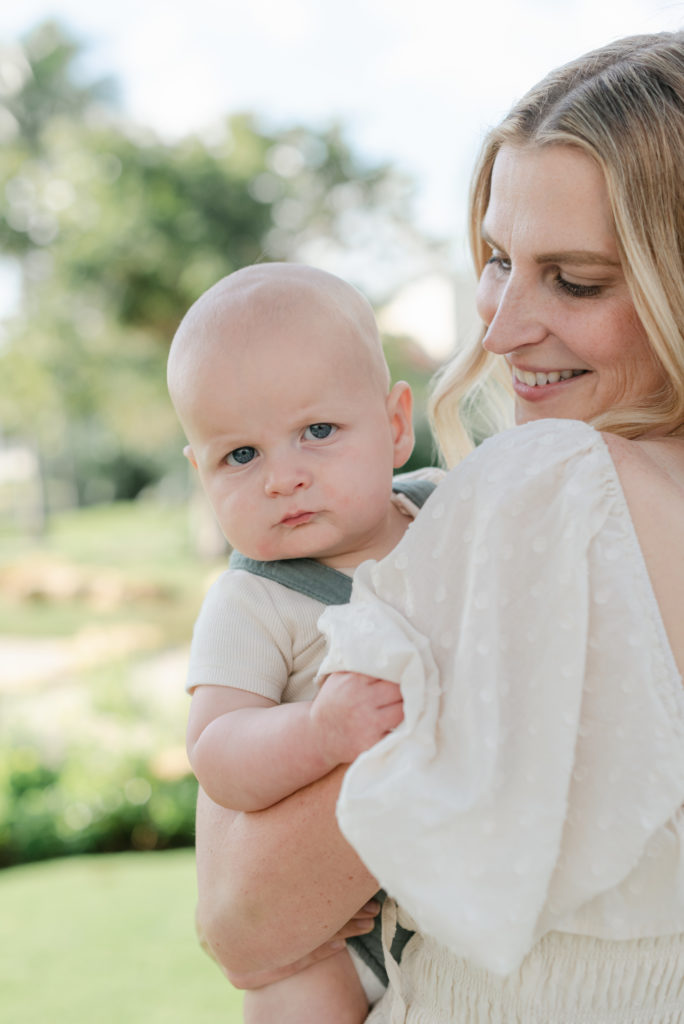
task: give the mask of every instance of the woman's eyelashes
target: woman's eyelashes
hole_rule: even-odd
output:
[[[487,265],[492,265],[504,272],[509,272],[511,268],[511,261],[502,255],[496,252],[492,252],[492,255],[487,260]]]
[[[562,292],[575,298],[584,298],[596,296],[601,292],[601,285],[585,285],[576,283],[568,280],[557,270],[553,279],[555,284]],[[499,253],[493,252],[487,261],[487,265],[493,266],[503,273],[509,273],[512,268],[511,260]]]
[[[559,272],[555,278],[556,285],[563,291],[573,297],[580,298],[590,297],[598,295],[601,290],[601,286],[597,285],[582,285],[566,280]]]

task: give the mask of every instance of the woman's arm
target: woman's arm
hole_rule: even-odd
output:
[[[341,766],[329,775],[264,811],[240,814],[218,806],[200,791],[197,818],[198,928],[203,942],[234,984],[245,985],[257,973],[276,969],[300,960],[334,937],[379,888],[376,882],[338,830],[334,810],[345,769]]]

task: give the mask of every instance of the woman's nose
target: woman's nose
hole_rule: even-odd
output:
[[[493,287],[487,285],[478,289],[477,304],[478,311],[487,328],[482,343],[485,349],[495,354],[504,355],[524,346],[538,343],[546,337],[548,331],[543,318],[543,312],[532,288],[527,288],[511,274],[505,284]]]

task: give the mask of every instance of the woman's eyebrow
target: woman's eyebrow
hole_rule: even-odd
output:
[[[481,236],[484,242],[492,248],[495,249],[499,248],[487,231],[483,224],[481,227]]]
[[[566,250],[564,251],[547,252],[536,255],[534,259],[537,264],[552,263],[561,263],[576,266],[582,265],[587,266],[594,266],[621,267],[621,262],[606,253],[590,250]],[[484,242],[493,249],[502,250],[498,243],[490,236],[483,224],[481,228],[481,236]]]
[[[570,250],[557,252],[542,253],[534,257],[537,264],[550,263],[562,263],[566,265],[582,265],[586,266],[597,265],[612,267],[621,267],[621,262],[604,253],[588,250]]]
[[[590,250],[565,250],[538,254],[533,258],[537,264],[554,263],[561,263],[572,266],[590,266],[621,267],[621,262],[606,253]],[[503,251],[491,236],[483,224],[481,228],[481,236],[484,242],[493,249]]]

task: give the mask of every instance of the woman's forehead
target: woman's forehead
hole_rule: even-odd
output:
[[[481,228],[483,236],[489,242],[507,248],[516,242],[532,245],[538,258],[548,261],[558,253],[593,253],[603,262],[618,262],[613,219],[603,174],[598,164],[577,147],[561,145],[535,148],[522,148],[505,145],[497,154],[492,171],[490,197]]]

